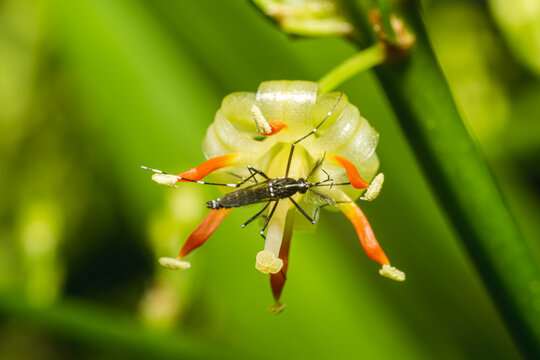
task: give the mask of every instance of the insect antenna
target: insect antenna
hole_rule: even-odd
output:
[[[285,177],[288,177],[289,172],[293,154],[296,144],[313,134],[317,131],[330,116],[339,103],[342,98],[343,94],[343,92],[341,92],[337,100],[329,111],[321,122],[310,132],[301,138],[297,140],[291,144],[291,149],[290,151],[286,169]]]
[[[317,183],[312,185],[312,187],[324,187],[329,186],[329,187],[345,185],[349,185],[351,184],[350,182],[346,182],[338,183],[331,182],[330,184]],[[324,182],[328,181],[326,180],[322,181]]]

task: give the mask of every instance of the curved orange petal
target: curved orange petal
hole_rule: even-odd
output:
[[[371,227],[366,217],[356,203],[352,202],[348,202],[346,203],[339,203],[338,206],[343,213],[351,222],[355,228],[362,246],[367,255],[372,259],[383,265],[388,265],[390,264],[388,259],[384,252],[378,243]]]
[[[210,173],[214,171],[222,168],[231,166],[236,165],[234,160],[240,155],[236,153],[233,153],[212,158],[193,168],[182,173],[177,175],[183,178],[192,180],[197,181],[202,179]],[[178,179],[178,182],[186,182],[186,180]]]
[[[367,189],[370,184],[363,179],[362,179],[353,163],[347,159],[338,155],[331,154],[326,155],[337,163],[337,164],[345,169],[349,181],[354,188],[359,189]]]
[[[215,209],[211,211],[199,225],[191,234],[184,244],[180,251],[178,255],[178,259],[181,259],[197,248],[204,244],[205,242],[219,226],[224,219],[230,212],[233,208],[228,208],[226,209]]]

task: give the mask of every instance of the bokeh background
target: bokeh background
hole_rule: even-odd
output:
[[[407,273],[406,283],[395,283],[377,275],[378,265],[366,257],[347,218],[325,211],[315,232],[294,233],[288,279],[283,298],[289,307],[276,318],[265,311],[272,301],[268,278],[254,269],[254,256],[263,246],[256,227],[238,227],[254,210],[242,208],[232,213],[204,247],[189,256],[193,266],[187,272],[171,272],[157,266],[157,257],[173,255],[207,212],[202,203],[219,195],[218,190],[189,183],[174,190],[155,185],[140,164],[180,173],[204,160],[200,143],[224,95],[236,91],[255,91],[261,81],[285,79],[316,80],[357,50],[341,38],[300,39],[287,37],[247,1],[95,0],[0,0],[0,359],[83,359],[184,358],[313,359],[358,358],[399,359],[520,358],[509,334],[452,229],[430,191],[384,97],[370,73],[361,74],[340,87],[381,134],[378,152],[387,181],[381,195],[375,203],[361,204],[392,263]],[[433,44],[472,135],[479,141],[531,251],[539,258],[540,212],[540,6],[536,0],[425,1],[425,17]]]

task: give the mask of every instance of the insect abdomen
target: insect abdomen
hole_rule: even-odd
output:
[[[263,186],[251,187],[245,188],[226,194],[222,198],[215,200],[209,201],[207,204],[208,207],[214,209],[226,208],[239,207],[256,203],[265,202],[272,200],[269,189],[265,184],[260,184]]]

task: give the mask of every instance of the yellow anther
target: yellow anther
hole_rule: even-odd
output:
[[[153,180],[159,184],[164,185],[171,187],[176,187],[176,182],[177,184],[178,179],[175,175],[167,174],[163,174],[157,173],[152,175],[152,180]]]
[[[372,201],[377,198],[382,188],[384,180],[384,175],[383,173],[379,173],[373,180],[370,185],[365,194],[359,199],[367,201]]]
[[[278,315],[280,313],[286,308],[286,304],[278,302],[275,303],[269,306],[267,310],[272,314],[274,315]]]
[[[262,136],[267,135],[272,133],[272,129],[270,125],[266,119],[265,118],[260,109],[257,105],[253,104],[251,109],[251,113],[252,115],[257,128],[257,130]]]
[[[401,282],[406,280],[406,276],[405,273],[389,265],[383,265],[381,269],[379,271],[380,275],[391,279],[396,281],[400,281]]]
[[[161,266],[168,269],[175,270],[184,270],[190,268],[191,264],[189,262],[180,260],[176,258],[165,257],[161,257],[158,261]]]
[[[256,261],[255,268],[261,272],[265,274],[271,273],[272,274],[278,273],[281,269],[283,265],[283,261],[280,259],[273,253],[271,251],[263,250],[258,253],[256,257]]]

